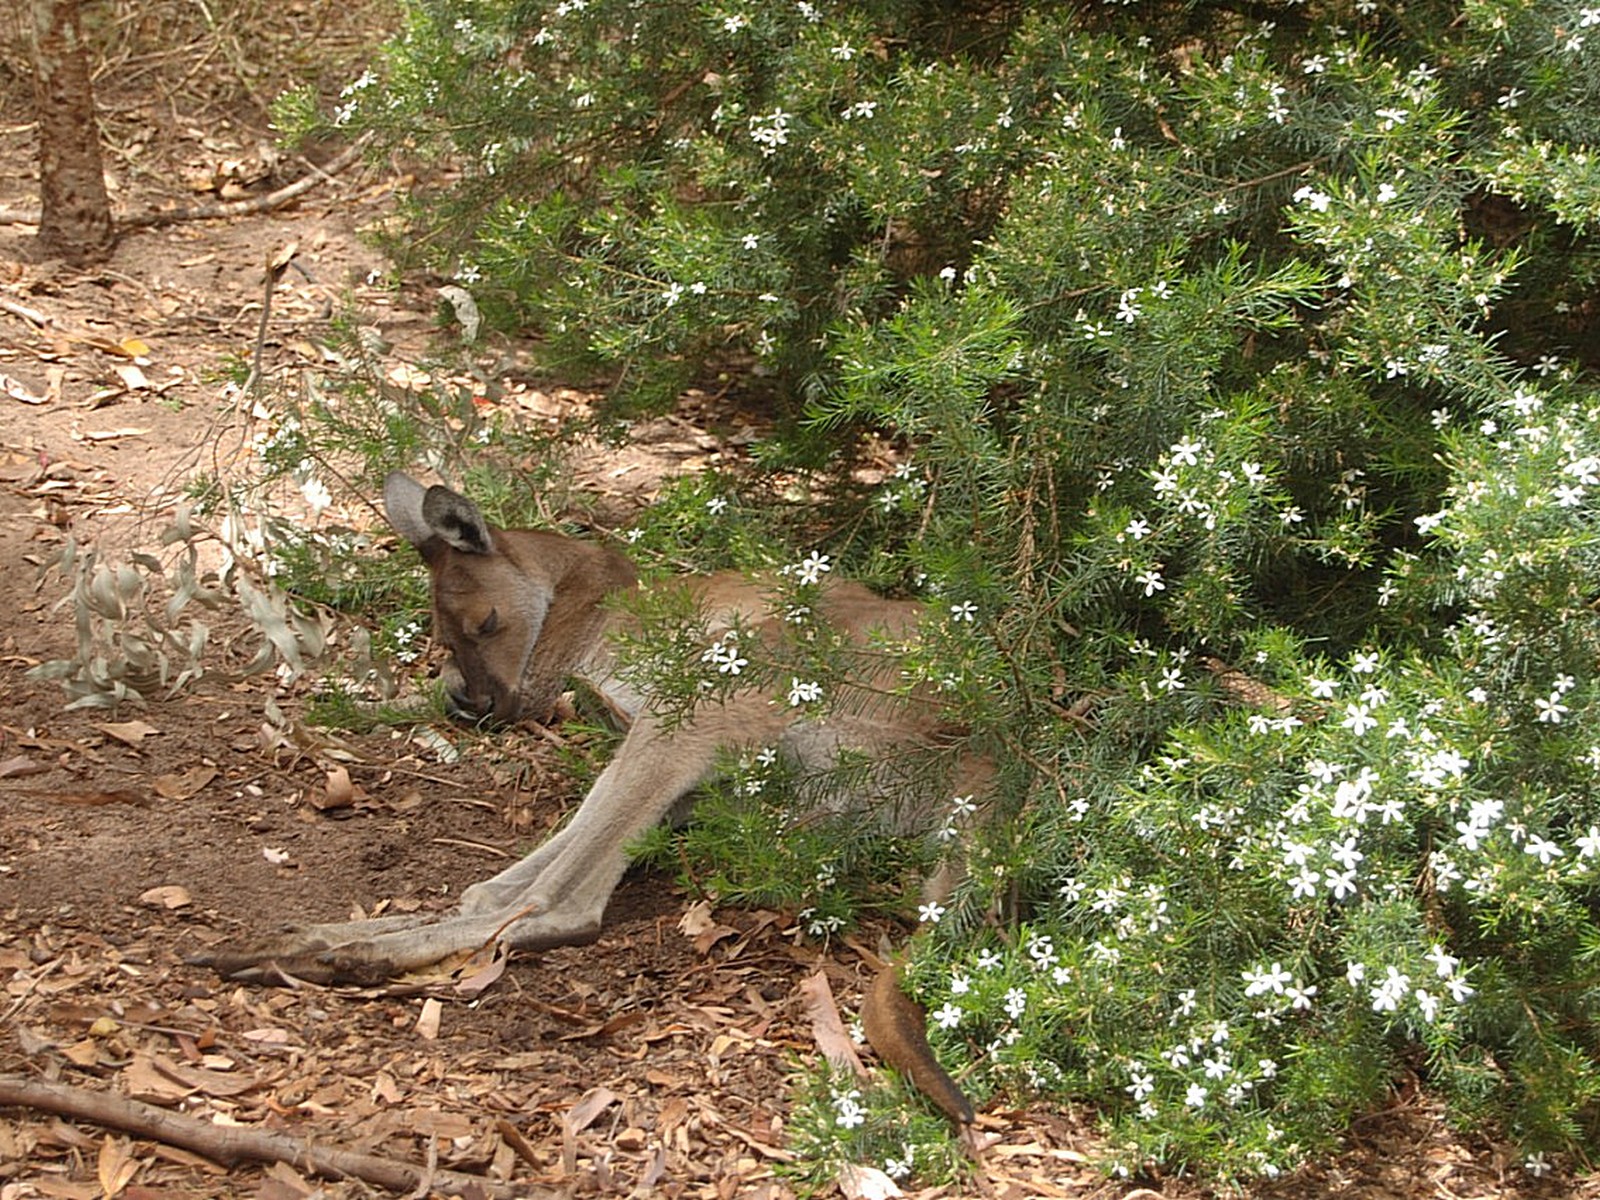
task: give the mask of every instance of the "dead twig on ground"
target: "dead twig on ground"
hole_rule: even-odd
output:
[[[231,218],[268,212],[283,206],[319,185],[332,179],[359,159],[370,138],[364,135],[328,163],[295,181],[264,195],[236,201],[208,203],[154,212],[132,214],[119,217],[115,223],[118,230],[157,228],[185,222]],[[40,216],[36,211],[20,212],[0,210],[0,225],[38,225]]]
[[[211,203],[158,212],[129,215],[117,221],[119,229],[154,228],[182,222],[215,219],[224,219],[267,212],[282,206],[322,183],[329,181],[359,159],[370,139],[369,135],[364,135],[324,166],[283,187],[262,196],[236,201]]]
[[[283,1162],[312,1175],[332,1179],[351,1177],[401,1193],[412,1193],[422,1185],[452,1195],[476,1194],[495,1198],[554,1196],[551,1191],[501,1183],[477,1175],[441,1170],[335,1147],[319,1146],[307,1139],[261,1129],[214,1125],[115,1094],[11,1075],[0,1075],[0,1107],[26,1107],[82,1120],[197,1153],[220,1164],[233,1166],[248,1162]]]

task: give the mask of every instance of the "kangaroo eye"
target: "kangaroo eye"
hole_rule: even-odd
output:
[[[498,609],[492,608],[477,629],[474,635],[480,638],[492,635],[499,627]]]

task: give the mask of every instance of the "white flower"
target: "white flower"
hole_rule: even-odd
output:
[[[1152,596],[1157,592],[1165,590],[1166,586],[1159,571],[1152,568],[1136,576],[1135,581],[1143,586],[1144,596]]]
[[[1135,518],[1128,523],[1123,532],[1137,541],[1142,539],[1150,533],[1150,525],[1142,519]]]
[[[318,477],[310,476],[301,486],[301,492],[312,511],[313,517],[318,516],[332,504],[331,494],[325,484]]]
[[[1314,869],[1308,866],[1302,868],[1299,874],[1291,880],[1293,898],[1298,899],[1313,898],[1319,891],[1320,877]]]
[[[1323,212],[1327,210],[1331,202],[1331,197],[1305,184],[1293,194],[1293,198],[1296,203],[1306,203],[1314,212]]]
[[[1329,870],[1324,874],[1324,881],[1337,900],[1343,900],[1350,896],[1354,895],[1357,890],[1353,871],[1339,873]]]
[[[1346,706],[1346,718],[1340,723],[1343,727],[1351,730],[1356,736],[1360,736],[1378,724],[1376,718],[1372,717],[1367,707],[1358,703],[1351,703]]]
[[[1208,1093],[1206,1088],[1196,1083],[1191,1083],[1186,1090],[1185,1099],[1185,1106],[1197,1109],[1203,1107],[1206,1101]]]
[[[701,661],[714,666],[719,674],[738,676],[749,661],[738,653],[737,634],[731,631],[702,653]]]
[[[1263,970],[1258,968],[1242,972],[1242,978],[1246,981],[1245,995],[1249,997],[1267,993],[1282,994],[1286,985],[1293,979],[1292,975],[1281,967],[1281,963],[1274,961],[1269,969]]]
[[[932,1014],[932,1018],[939,1027],[946,1029],[954,1029],[959,1023],[963,1014],[963,1010],[951,1002],[947,1002]]]
[[[1444,979],[1450,978],[1460,964],[1460,959],[1448,953],[1440,943],[1434,943],[1424,957],[1428,961],[1434,964],[1438,977]]]
[[[1014,1020],[1019,1019],[1024,1015],[1027,1005],[1027,998],[1025,993],[1020,987],[1012,987],[1007,991],[1004,1001],[1004,1010],[1009,1017]]]
[[[1173,462],[1179,465],[1197,465],[1198,460],[1197,456],[1198,452],[1204,449],[1204,442],[1200,440],[1185,440],[1171,446],[1171,451]]]
[[[1585,834],[1578,837],[1576,843],[1581,858],[1600,856],[1600,828],[1592,824]]]
[[[1345,867],[1347,871],[1355,872],[1358,863],[1364,859],[1364,854],[1356,848],[1356,838],[1350,837],[1343,843],[1329,851],[1329,856]]]
[[[788,696],[789,705],[794,708],[819,700],[823,694],[821,684],[813,681],[803,681],[796,677],[792,677],[791,686]]]
[[[1540,698],[1535,699],[1534,706],[1537,711],[1537,720],[1541,723],[1559,724],[1563,715],[1569,711],[1568,707],[1560,703],[1560,693],[1554,693],[1548,700]]]
[[[759,234],[751,233],[745,233],[741,239],[742,248],[746,250],[754,250],[759,247],[760,239]]]
[[[1536,1151],[1525,1160],[1523,1167],[1526,1172],[1536,1178],[1541,1178],[1546,1175],[1552,1170],[1552,1165],[1547,1161],[1544,1151]],[[1591,12],[1596,10],[1585,10],[1585,12]]]
[[[1418,988],[1412,995],[1425,1021],[1431,1023],[1435,1020],[1440,1001],[1440,999],[1423,989]]]
[[[1562,856],[1563,852],[1557,845],[1538,835],[1532,835],[1524,848],[1524,852],[1529,855],[1537,857],[1541,865],[1549,865],[1556,858]]]
[[[1366,977],[1366,967],[1364,963],[1357,961],[1349,961],[1346,965],[1346,979],[1350,986],[1354,987],[1361,983]]]
[[[864,1124],[864,1110],[861,1105],[861,1095],[859,1090],[854,1090],[835,1097],[834,1104],[836,1111],[836,1122],[841,1128],[850,1129]]]
[[[970,602],[963,602],[950,606],[951,620],[960,623],[970,623],[974,621],[978,610],[976,605]]]
[[[802,585],[815,585],[820,582],[821,577],[832,570],[831,557],[827,555],[813,551],[794,569]]]
[[[931,901],[920,905],[918,911],[919,921],[930,924],[936,924],[946,912],[945,907],[935,902]]]
[[[727,509],[729,502],[725,497],[717,496],[709,499],[706,503],[706,509],[712,515],[720,515]]]

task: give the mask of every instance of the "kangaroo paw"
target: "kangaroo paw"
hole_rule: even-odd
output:
[[[493,921],[455,916],[433,921],[413,915],[363,921],[291,927],[259,938],[230,941],[189,959],[191,964],[208,967],[226,977],[252,983],[279,984],[302,980],[316,983],[373,986],[409,970],[424,967],[456,953],[474,950],[495,938],[497,927]]]

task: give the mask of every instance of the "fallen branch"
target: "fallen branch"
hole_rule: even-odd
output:
[[[119,229],[150,228],[194,220],[223,219],[272,211],[322,183],[327,181],[359,159],[371,136],[364,135],[329,163],[296,181],[265,195],[237,201],[212,203],[164,211],[129,215],[116,222]]]
[[[332,1147],[317,1146],[307,1138],[267,1130],[215,1125],[113,1093],[9,1075],[0,1075],[0,1107],[25,1107],[83,1120],[196,1153],[227,1167],[247,1162],[283,1162],[311,1175],[331,1179],[351,1177],[404,1194],[425,1186],[446,1194],[497,1198],[554,1196],[553,1192],[495,1182],[480,1176],[446,1170],[433,1170],[398,1160]]]
[[[161,211],[127,215],[115,219],[116,229],[154,228],[189,221],[223,219],[272,211],[333,177],[357,161],[371,136],[364,135],[328,163],[297,180],[265,195],[236,201],[209,203]],[[40,215],[36,209],[23,212],[0,209],[0,225],[39,225]]]

